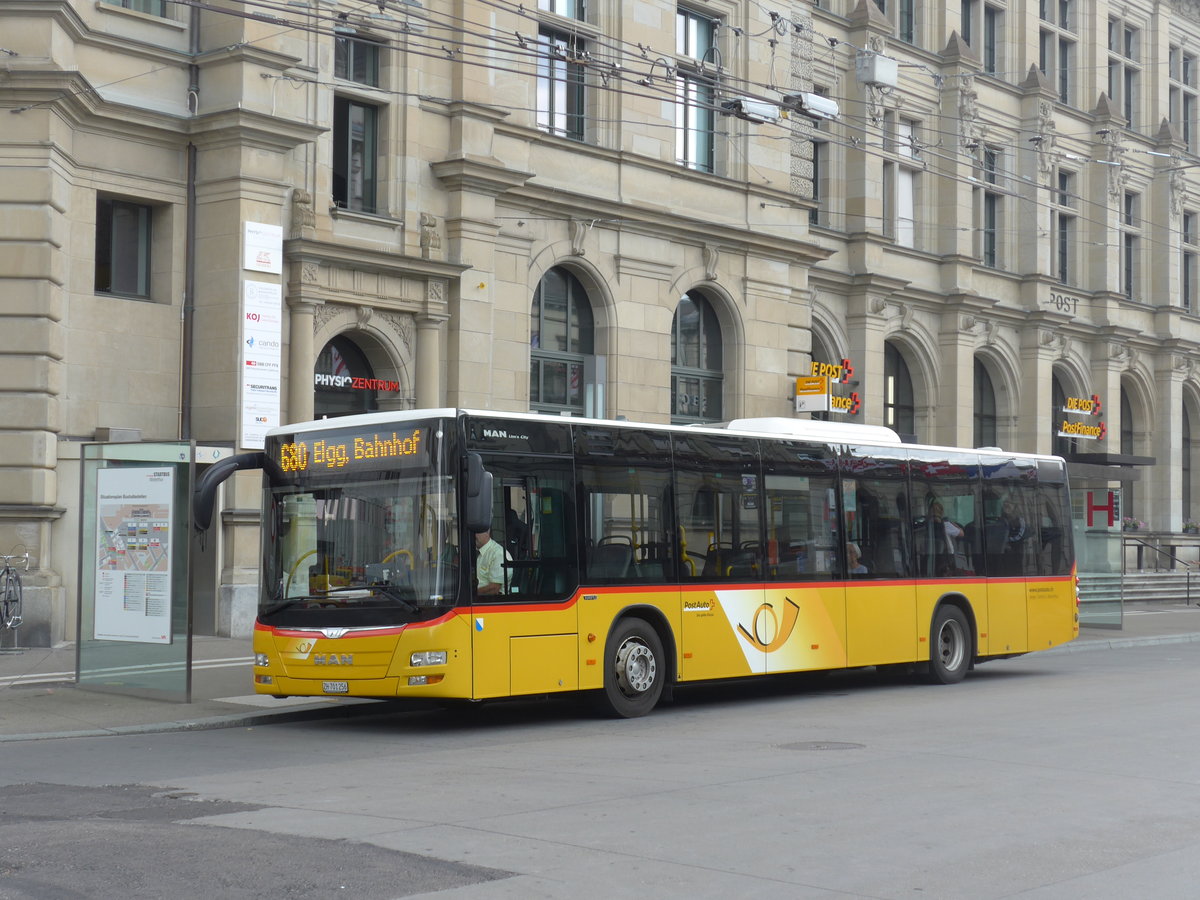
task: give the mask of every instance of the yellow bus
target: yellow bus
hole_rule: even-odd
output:
[[[1078,603],[1065,464],[1057,457],[906,444],[884,427],[779,419],[747,419],[714,426],[675,426],[452,409],[362,414],[279,428],[267,435],[264,452],[236,457],[201,480],[197,490],[197,521],[210,516],[214,487],[235,468],[262,467],[264,474],[261,602],[254,632],[254,690],[267,695],[485,699],[588,690],[618,717],[645,715],[678,684],[779,673],[875,666],[919,668],[935,683],[958,683],[975,664],[1061,645],[1078,636]]]

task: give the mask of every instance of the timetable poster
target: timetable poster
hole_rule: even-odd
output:
[[[172,531],[174,494],[174,469],[152,467],[106,468],[97,471],[97,530],[94,632],[94,639],[166,644],[171,642]]]

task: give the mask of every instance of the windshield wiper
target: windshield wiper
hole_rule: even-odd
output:
[[[380,595],[385,597],[410,612],[415,613],[420,612],[420,608],[400,594],[396,586],[381,583],[369,585],[336,587],[321,593],[295,596],[277,602],[261,610],[259,615],[268,615],[310,601],[319,601],[339,596],[349,599],[365,598]]]
[[[413,613],[417,613],[421,610],[418,606],[405,598],[400,594],[397,588],[389,583],[377,583],[368,586],[369,590],[379,593],[392,600],[402,607]]]

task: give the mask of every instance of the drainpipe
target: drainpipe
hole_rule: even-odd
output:
[[[192,439],[192,378],[195,302],[196,185],[197,150],[195,144],[189,140],[186,153],[185,269],[184,299],[182,313],[180,403],[180,439],[187,440]],[[199,100],[199,67],[195,61],[199,52],[200,9],[193,5],[190,15],[190,53],[188,99],[189,112],[194,116],[198,112]]]

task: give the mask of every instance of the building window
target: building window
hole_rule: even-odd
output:
[[[531,312],[531,330],[530,409],[542,412],[585,414],[587,364],[594,351],[594,325],[591,304],[585,289],[575,276],[563,268],[555,267],[548,271],[535,290]]]
[[[982,60],[983,68],[986,73],[995,75],[1004,71],[1003,59],[1003,44],[1004,8],[987,3],[984,8]]]
[[[538,63],[537,94],[537,127],[550,133],[577,140],[585,138],[585,68],[579,61],[583,59],[586,51],[582,41],[575,36],[544,28],[539,33],[540,53]]]
[[[342,36],[335,36],[335,52],[334,75],[338,78],[369,86],[379,86],[379,78],[381,46],[378,42]]]
[[[714,111],[715,95],[712,79],[706,67],[715,65],[715,28],[713,20],[708,16],[680,8],[676,17],[676,48],[679,64],[676,81],[676,159],[681,164],[700,171],[710,172],[714,170],[714,148],[715,144]]]
[[[1183,51],[1182,47],[1172,45],[1169,50],[1169,75],[1170,79],[1168,113],[1169,119],[1190,151],[1196,152],[1195,130],[1197,105],[1196,57]]]
[[[1000,268],[1003,263],[1000,242],[1000,237],[1003,226],[1003,197],[1001,191],[1000,180],[1002,176],[1002,150],[985,146],[982,152],[982,157],[979,177],[985,187],[981,190],[977,189],[980,244],[978,251],[983,265],[994,268]]]
[[[1053,197],[1052,219],[1054,234],[1052,261],[1053,271],[1059,283],[1072,286],[1075,282],[1075,252],[1077,223],[1075,185],[1075,173],[1059,169],[1057,173],[1057,185]]]
[[[584,0],[538,0],[538,8],[564,17],[585,21],[586,8]]]
[[[333,200],[337,207],[370,213],[377,212],[378,107],[339,96],[334,99],[333,156]]]
[[[998,422],[995,393],[991,378],[983,362],[977,357],[974,362],[974,447],[998,446]]]
[[[166,0],[104,0],[107,4],[160,17],[167,17]]]
[[[809,210],[809,222],[813,225],[828,225],[828,211],[826,207],[830,199],[827,182],[829,175],[829,145],[828,141],[815,138],[812,142],[812,196],[815,206]]]
[[[917,246],[917,219],[919,180],[921,153],[916,137],[917,122],[900,118],[896,126],[893,149],[899,160],[895,170],[893,236],[896,243],[901,246],[912,248]]]
[[[148,299],[150,295],[150,258],[153,212],[150,206],[133,202],[100,196],[97,200],[95,266],[94,290],[98,293]]]
[[[917,5],[916,0],[875,0],[877,8],[885,15],[895,28],[897,38],[911,44],[917,44],[917,22],[916,15]],[[817,4],[824,8],[829,8],[827,3]]]
[[[1052,381],[1051,440],[1052,454],[1060,456],[1069,457],[1077,451],[1077,439],[1072,437],[1059,435],[1060,426],[1065,420],[1065,410],[1067,394],[1058,375],[1053,374]]]
[[[1181,259],[1180,282],[1180,304],[1185,310],[1192,311],[1196,309],[1197,271],[1197,213],[1185,211],[1181,218]]]
[[[723,407],[722,399],[724,383],[722,338],[715,311],[705,297],[697,291],[690,291],[679,301],[672,324],[671,422],[681,424],[721,420]]]
[[[1133,128],[1138,110],[1138,98],[1140,67],[1138,61],[1140,57],[1140,31],[1118,18],[1110,18],[1108,24],[1108,95],[1126,120],[1127,126]]]
[[[1140,195],[1133,192],[1124,192],[1121,218],[1121,233],[1120,268],[1121,292],[1127,299],[1135,299],[1138,292],[1140,240],[1141,221],[1140,216]]]
[[[1041,22],[1039,36],[1039,69],[1056,86],[1059,100],[1064,103],[1072,103],[1074,88],[1073,68],[1077,41],[1074,4],[1076,0],[1040,0],[1039,11]]]
[[[885,344],[884,359],[884,376],[885,384],[884,407],[884,424],[902,435],[915,435],[915,403],[912,381],[907,364],[897,347],[889,341]]]

